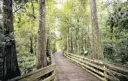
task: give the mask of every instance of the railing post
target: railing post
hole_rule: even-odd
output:
[[[107,76],[106,65],[104,63],[104,81],[107,81]]]
[[[55,76],[53,81],[57,81],[57,77],[56,79],[57,76],[56,76]],[[54,70],[55,74],[56,75],[56,69]]]
[[[65,51],[64,54],[65,58],[67,56]]]

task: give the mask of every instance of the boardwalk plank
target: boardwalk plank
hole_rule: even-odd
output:
[[[63,57],[61,53],[62,52],[56,52],[54,55],[54,60],[56,65],[57,73],[57,81],[100,81],[100,80],[89,73],[84,70],[80,67],[73,63],[69,60]]]

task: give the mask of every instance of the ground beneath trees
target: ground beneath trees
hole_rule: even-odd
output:
[[[54,61],[56,65],[57,73],[57,81],[101,81],[89,73],[84,70],[80,67],[74,64],[69,60],[68,59],[63,57],[61,53],[62,52],[56,52],[54,55]]]

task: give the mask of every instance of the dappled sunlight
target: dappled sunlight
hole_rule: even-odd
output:
[[[62,9],[64,2],[65,4],[67,0],[56,0],[56,6],[60,11]]]

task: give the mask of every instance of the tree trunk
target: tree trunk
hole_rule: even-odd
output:
[[[77,38],[77,54],[81,53],[79,51],[80,48],[79,47],[79,28],[77,28],[77,36],[76,34]],[[78,25],[78,27],[79,27],[79,26]]]
[[[70,45],[69,36],[70,31],[69,33],[69,28],[68,26],[67,35],[67,51],[68,53],[70,48],[69,45],[70,47],[69,43]]]
[[[34,38],[33,31],[34,24],[32,21],[32,25],[31,30],[33,30],[29,33],[31,34],[30,37],[30,53],[33,54],[34,52],[34,46],[33,48],[34,44],[33,39]],[[35,14],[35,8],[34,7],[33,0],[31,0],[31,4],[32,10],[33,21],[34,21],[35,16],[34,12]]]
[[[39,16],[39,25],[38,34],[37,47],[37,68],[46,67],[47,65],[47,61],[46,48],[46,34],[45,21],[45,0],[40,0]]]
[[[91,45],[90,41],[91,43],[90,38],[90,34],[89,36],[90,29],[88,25],[87,29],[87,33],[86,38],[87,43],[86,47],[89,52],[92,51],[90,49]]]
[[[30,53],[33,54],[33,39],[31,35],[30,40]]]
[[[100,39],[99,28],[98,24],[97,11],[96,4],[96,0],[90,0],[91,16],[92,26],[92,34],[93,48],[93,57],[97,59],[102,59],[103,58],[103,54],[101,52],[101,48]]]
[[[82,38],[81,42],[82,40],[81,48],[81,52],[84,52],[84,33],[83,35],[84,31],[82,29],[81,35],[82,33],[82,37],[81,40]]]
[[[47,33],[48,31],[47,36],[48,34],[47,40],[47,44],[46,48],[47,52],[46,51],[47,59],[48,66],[49,65],[52,63],[51,54],[50,41],[49,28],[48,29]]]
[[[73,36],[71,31],[71,41],[70,39],[71,47],[71,53],[73,53]]]
[[[75,43],[74,41],[75,48],[74,53],[77,53],[77,44],[78,46],[77,41],[77,28],[75,28]]]
[[[3,53],[0,53],[4,55],[0,55],[0,56],[4,56],[0,58],[1,59],[3,60],[3,65],[1,66],[5,66],[4,67],[0,69],[1,70],[3,70],[3,78],[0,77],[0,79],[6,80],[12,78],[13,78],[20,75],[20,71],[18,65],[17,57],[16,52],[16,48],[14,36],[14,32],[13,19],[12,0],[4,0],[0,1],[2,5],[0,7],[2,7],[1,11],[2,10],[0,13],[3,13],[0,15],[4,18],[1,19],[4,21],[1,21],[0,29],[0,33],[4,36],[4,41],[2,42],[5,42],[4,47]],[[1,73],[0,75],[1,77]]]

